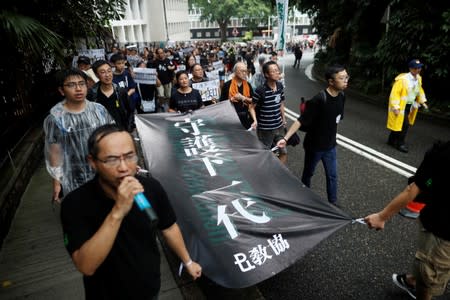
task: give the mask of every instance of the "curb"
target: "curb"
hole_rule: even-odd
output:
[[[11,159],[12,163],[11,167],[6,167],[1,171],[7,173],[1,175],[10,177],[6,185],[0,194],[0,250],[4,240],[7,235],[24,192],[29,183],[32,176],[39,164],[40,159],[43,155],[44,137],[44,133],[41,126],[28,131],[20,143]]]

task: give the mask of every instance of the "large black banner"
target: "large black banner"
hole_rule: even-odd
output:
[[[185,115],[164,113],[160,114],[138,115],[136,122],[146,163],[152,175],[162,183],[176,212],[179,224],[192,257],[202,265],[204,275],[223,286],[233,288],[240,288],[253,285],[278,273],[294,263],[322,240],[351,221],[348,215],[307,189],[302,184],[269,150],[265,150],[254,132],[246,131],[241,125],[230,102],[222,102]]]

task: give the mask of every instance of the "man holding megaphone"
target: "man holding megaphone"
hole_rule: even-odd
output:
[[[136,176],[138,158],[132,137],[128,132],[113,125],[97,127],[88,140],[88,161],[96,172],[95,178],[67,195],[61,207],[61,216],[63,227],[65,245],[76,267],[83,275],[86,299],[157,299],[160,287],[160,256],[156,241],[156,230],[160,229],[168,245],[182,261],[188,273],[195,279],[201,276],[201,266],[191,259],[176,221],[175,214],[169,202],[165,191],[156,179]]]

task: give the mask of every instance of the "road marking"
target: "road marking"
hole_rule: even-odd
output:
[[[309,79],[312,81],[316,82],[317,80],[313,77],[312,73],[312,69],[314,65],[315,64],[309,64],[306,68],[305,70],[305,74],[308,78]]]
[[[372,161],[397,173],[403,176],[408,177],[413,176],[417,169],[400,161],[395,159],[375,150],[350,139],[339,134],[337,134],[337,144],[347,149]],[[285,107],[285,116],[294,121],[300,116],[293,111]]]

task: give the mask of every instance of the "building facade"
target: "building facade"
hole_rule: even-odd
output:
[[[215,22],[201,21],[201,8],[192,7],[189,11],[190,33],[190,39],[194,40],[203,39],[220,39],[219,25]],[[309,36],[315,33],[312,26],[309,18],[307,14],[302,13],[295,9],[290,9],[287,26],[287,40],[302,40],[304,36]],[[253,33],[253,37],[257,39],[273,39],[277,32],[276,17],[273,16],[268,18],[266,22],[260,23],[257,29]],[[245,37],[248,30],[244,23],[244,19],[232,17],[228,25],[227,34],[227,39],[241,39]]]
[[[124,16],[122,20],[112,21],[111,26],[114,38],[119,45],[135,44],[141,46],[151,42],[183,41],[190,39],[188,12],[188,0],[160,0],[156,1],[142,0],[126,0],[126,7]]]

